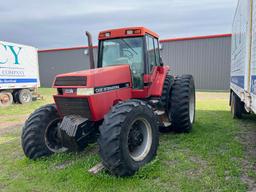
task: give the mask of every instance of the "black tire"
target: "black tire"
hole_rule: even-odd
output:
[[[13,102],[13,97],[11,93],[10,92],[6,92],[2,91],[4,92],[0,92],[0,107],[5,107],[10,106]]]
[[[18,103],[23,104],[29,103],[32,102],[32,94],[30,90],[28,89],[23,89],[19,90],[16,94],[15,97]]]
[[[14,92],[13,90],[12,96],[13,94],[13,99],[14,103],[19,103],[18,100],[19,90],[15,90]]]
[[[160,103],[164,110],[168,111],[169,109],[169,107],[170,93],[173,81],[173,77],[169,75],[167,75],[165,79],[163,87],[162,94],[160,98]]]
[[[160,104],[162,108],[166,111],[166,114],[170,113],[169,112],[170,96],[171,89],[173,82],[173,78],[174,80],[173,76],[167,75],[165,79],[163,87],[162,94],[160,98]],[[159,129],[160,132],[165,133],[170,132],[171,130],[171,126],[168,127],[160,126]]]
[[[57,112],[57,110],[55,104],[50,104],[42,107],[33,112],[29,117],[25,123],[25,124],[22,130],[22,134],[21,138],[22,146],[24,152],[27,157],[31,159],[35,159],[43,156],[47,156],[57,151],[58,150],[54,151],[52,150],[47,146],[50,146],[46,139],[46,130],[51,129],[49,129],[51,125],[54,125],[59,122],[60,118]],[[58,144],[56,138],[56,143],[52,141],[51,146],[55,144],[57,145],[55,147],[60,149],[62,148],[60,142]]]
[[[115,105],[107,115],[105,115],[103,124],[99,128],[100,132],[100,136],[98,140],[99,145],[100,149],[100,155],[103,161],[104,166],[109,170],[109,172],[117,176],[130,176],[134,174],[140,167],[149,162],[153,159],[156,154],[158,146],[159,140],[158,122],[156,117],[153,112],[152,108],[144,102],[139,100],[130,100],[125,102]],[[145,127],[149,130],[147,140],[143,136],[142,143],[136,147],[144,146],[143,142],[146,142],[146,150],[142,148],[142,155],[137,157],[136,157],[131,154],[135,151],[130,150],[133,146],[128,144],[128,139],[131,145],[130,139],[132,140],[134,139],[130,134],[134,128],[133,126],[139,119],[145,123]],[[151,145],[147,145],[148,143],[147,141],[151,142]],[[149,135],[151,132],[151,138]]]
[[[233,91],[231,94],[231,110],[232,116],[234,119],[238,118],[236,119],[240,119],[242,118],[243,108],[244,108],[243,101],[242,103],[240,99]]]
[[[172,87],[170,103],[170,110],[171,114],[170,114],[172,122],[172,128],[176,133],[190,132],[192,128],[192,126],[195,120],[195,87],[193,77],[192,75],[183,75],[175,78],[174,83]]]

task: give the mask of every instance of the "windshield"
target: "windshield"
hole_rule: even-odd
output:
[[[105,67],[112,66],[116,65],[129,64],[131,69],[132,74],[133,88],[137,89],[141,89],[144,85],[143,81],[144,67],[143,41],[143,37],[134,37],[132,38],[128,38],[110,39],[102,41],[100,45],[100,56],[101,60],[99,62],[99,66]]]
[[[131,67],[133,74],[143,74],[143,43],[143,37],[137,37],[133,38],[110,39],[102,41],[101,48],[101,66],[104,67],[123,64],[129,64]]]

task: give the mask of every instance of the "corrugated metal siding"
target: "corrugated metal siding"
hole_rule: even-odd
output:
[[[173,74],[191,74],[195,77],[196,89],[218,90],[229,90],[230,74],[231,41],[231,37],[219,37],[219,38],[187,40],[181,41],[171,41],[162,43],[163,50],[161,52],[164,63],[170,65]],[[41,84],[44,87],[50,87],[55,75],[57,74],[87,69],[89,68],[89,60],[88,56],[84,54],[84,49],[77,49],[73,50],[57,51],[43,52],[39,52],[39,60]],[[97,49],[94,50],[96,54]]]
[[[39,68],[41,84],[42,87],[51,87],[55,76],[62,73],[73,72],[82,70],[89,69],[89,59],[88,55],[85,54],[85,49],[76,49],[74,50],[55,51],[43,52],[39,52]],[[97,49],[95,49],[94,52],[95,61],[97,62]]]
[[[222,38],[204,39],[200,39],[184,41],[176,41],[166,42],[162,44],[163,49],[161,53],[164,63],[170,65],[171,67],[172,74],[178,75],[181,74],[192,74],[195,79],[196,89],[219,90],[225,90],[229,89],[230,77],[230,69],[231,47],[231,37],[220,37]]]

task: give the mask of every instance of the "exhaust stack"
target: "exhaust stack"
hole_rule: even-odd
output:
[[[94,69],[95,67],[94,59],[93,50],[92,38],[91,34],[87,31],[86,30],[86,34],[88,41],[88,50],[90,62],[90,69]]]

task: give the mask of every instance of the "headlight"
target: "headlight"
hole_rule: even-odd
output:
[[[93,95],[94,93],[94,88],[77,88],[77,95]]]

